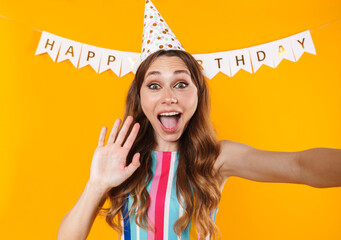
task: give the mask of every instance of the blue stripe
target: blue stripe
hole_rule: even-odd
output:
[[[131,240],[130,225],[128,214],[128,207],[127,200],[129,196],[129,194],[128,193],[126,200],[124,202],[123,211],[124,231],[124,240]]]
[[[182,233],[181,235],[181,239],[184,239],[189,240],[190,238],[191,224],[191,220],[188,225]]]
[[[132,239],[137,239],[136,226],[135,219],[135,215],[134,212],[131,216],[130,224],[131,238]],[[128,201],[128,209],[131,209],[133,202],[133,196],[132,198],[130,194],[129,196]]]
[[[184,231],[183,231],[181,235],[181,239],[191,240],[190,239],[190,235],[192,223],[192,216],[187,226]],[[192,185],[191,186],[189,182],[189,186],[192,192],[193,197],[194,195],[194,191]],[[186,203],[184,203],[185,205],[186,208]]]
[[[217,212],[218,212],[218,208],[214,211],[213,218],[212,217],[213,221],[215,221]]]

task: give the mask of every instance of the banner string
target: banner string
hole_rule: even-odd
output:
[[[12,21],[16,23],[27,27],[33,30],[38,32],[42,32],[43,31],[34,28],[30,26],[28,26],[28,25],[21,22],[18,22],[5,16],[1,15],[0,16],[0,17],[10,21]]]
[[[340,17],[339,19],[337,19],[326,24],[315,28],[309,31],[311,31],[311,32],[316,30],[327,26],[337,21],[340,21],[341,19]]]
[[[0,17],[10,21],[16,22],[15,23],[23,25],[33,30],[39,32],[43,32],[40,30],[36,29],[21,22],[18,22],[12,19],[7,17],[0,14]],[[310,29],[310,32],[312,32],[318,29],[326,27],[336,22],[341,20],[341,18],[334,20],[328,23],[312,29]]]

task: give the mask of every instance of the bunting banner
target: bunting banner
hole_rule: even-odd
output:
[[[220,72],[232,78],[241,68],[253,75],[263,64],[275,69],[284,58],[293,62],[298,61],[304,52],[310,53],[316,55],[315,48],[311,37],[310,30],[306,31],[278,40],[264,44],[242,49],[221,52],[202,54],[192,54],[202,67],[205,75],[209,79],[211,79]],[[135,74],[140,62],[140,53],[120,51],[116,50],[102,48],[74,41],[43,31],[35,54],[36,55],[47,53],[54,62],[60,62],[68,60],[77,68],[81,68],[89,65],[96,72],[100,74],[108,70],[114,72],[117,76],[122,77],[131,72]]]

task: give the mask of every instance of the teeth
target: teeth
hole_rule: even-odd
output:
[[[166,113],[161,113],[160,116],[171,116],[181,114],[177,112],[164,112]]]

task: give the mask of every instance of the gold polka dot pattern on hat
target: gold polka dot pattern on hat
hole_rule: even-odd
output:
[[[141,52],[140,59],[142,61],[149,55],[154,52],[160,49],[176,49],[185,50],[181,44],[175,36],[156,8],[150,0],[146,0],[145,5],[144,22],[144,26]]]

